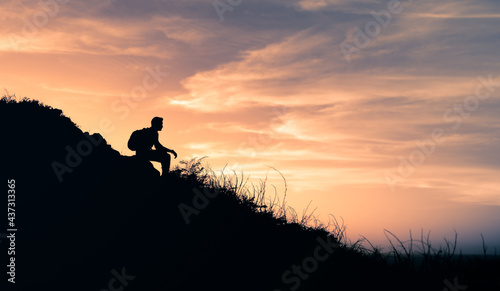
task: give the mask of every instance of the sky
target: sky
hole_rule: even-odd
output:
[[[490,251],[500,250],[500,57],[500,2],[491,0],[464,1],[284,0],[183,0],[173,1],[151,0],[39,0],[7,1],[0,3],[0,93],[37,99],[51,106],[59,108],[85,131],[98,132],[122,155],[133,155],[125,146],[132,130],[149,126],[152,116],[164,117],[164,128],[160,135],[160,142],[180,155],[174,162],[207,156],[206,160],[215,172],[242,173],[256,184],[267,178],[267,193],[283,199],[286,179],[286,202],[301,216],[305,208],[326,224],[333,217],[345,222],[348,237],[354,242],[363,236],[386,250],[385,228],[404,240],[430,232],[435,247],[458,234],[459,246],[466,253],[482,253],[481,233]]]

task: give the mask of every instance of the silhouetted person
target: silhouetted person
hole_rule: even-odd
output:
[[[178,154],[173,150],[167,148],[160,144],[158,131],[161,131],[163,127],[163,118],[159,117],[154,117],[151,122],[151,127],[135,131],[130,138],[128,146],[132,150],[136,150],[136,156],[147,160],[160,162],[162,167],[162,176],[165,176],[169,171],[171,159],[169,153],[172,153],[176,159]],[[155,150],[151,149],[154,145]]]

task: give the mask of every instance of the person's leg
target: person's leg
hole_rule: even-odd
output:
[[[161,154],[162,157],[160,162],[162,166],[162,176],[168,173],[169,172],[170,162],[171,164],[171,159],[170,154],[169,154],[165,152]]]
[[[162,176],[168,173],[171,161],[171,157],[170,156],[167,152],[163,151],[156,150],[152,150],[147,154],[147,158],[152,161],[156,161],[161,163],[162,169]]]

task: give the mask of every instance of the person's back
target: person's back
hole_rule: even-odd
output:
[[[139,136],[140,141],[138,143],[136,151],[136,155],[140,156],[141,155],[152,149],[152,148],[157,140],[158,142],[159,135],[157,131],[152,128],[145,128],[141,130],[141,134]]]

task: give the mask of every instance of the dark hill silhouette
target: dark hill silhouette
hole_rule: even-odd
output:
[[[425,280],[415,273],[402,267],[395,267],[340,243],[330,255],[325,247],[321,254],[329,258],[318,263],[315,271],[303,278],[292,274],[293,282],[283,282],[282,275],[294,265],[301,265],[322,242],[337,241],[329,232],[278,219],[270,211],[260,211],[258,205],[235,194],[230,189],[209,187],[200,177],[176,170],[164,179],[150,163],[136,158],[123,156],[111,148],[99,134],[90,135],[83,132],[59,110],[28,100],[17,102],[4,98],[0,103],[0,119],[2,126],[2,154],[6,161],[2,168],[2,179],[16,179],[16,222],[18,229],[16,236],[16,283],[13,290],[111,290],[108,285],[128,291],[137,290],[292,290],[299,280],[301,290],[431,290],[428,286],[437,286],[435,290],[443,290],[442,276],[427,276]],[[193,206],[194,189],[215,196],[199,214],[190,216],[188,225],[179,210],[179,204]],[[87,154],[81,158],[68,159],[75,166],[57,175],[54,166],[67,164],[67,155],[73,151]],[[124,271],[125,280],[113,279]],[[92,149],[85,148],[91,143]]]

